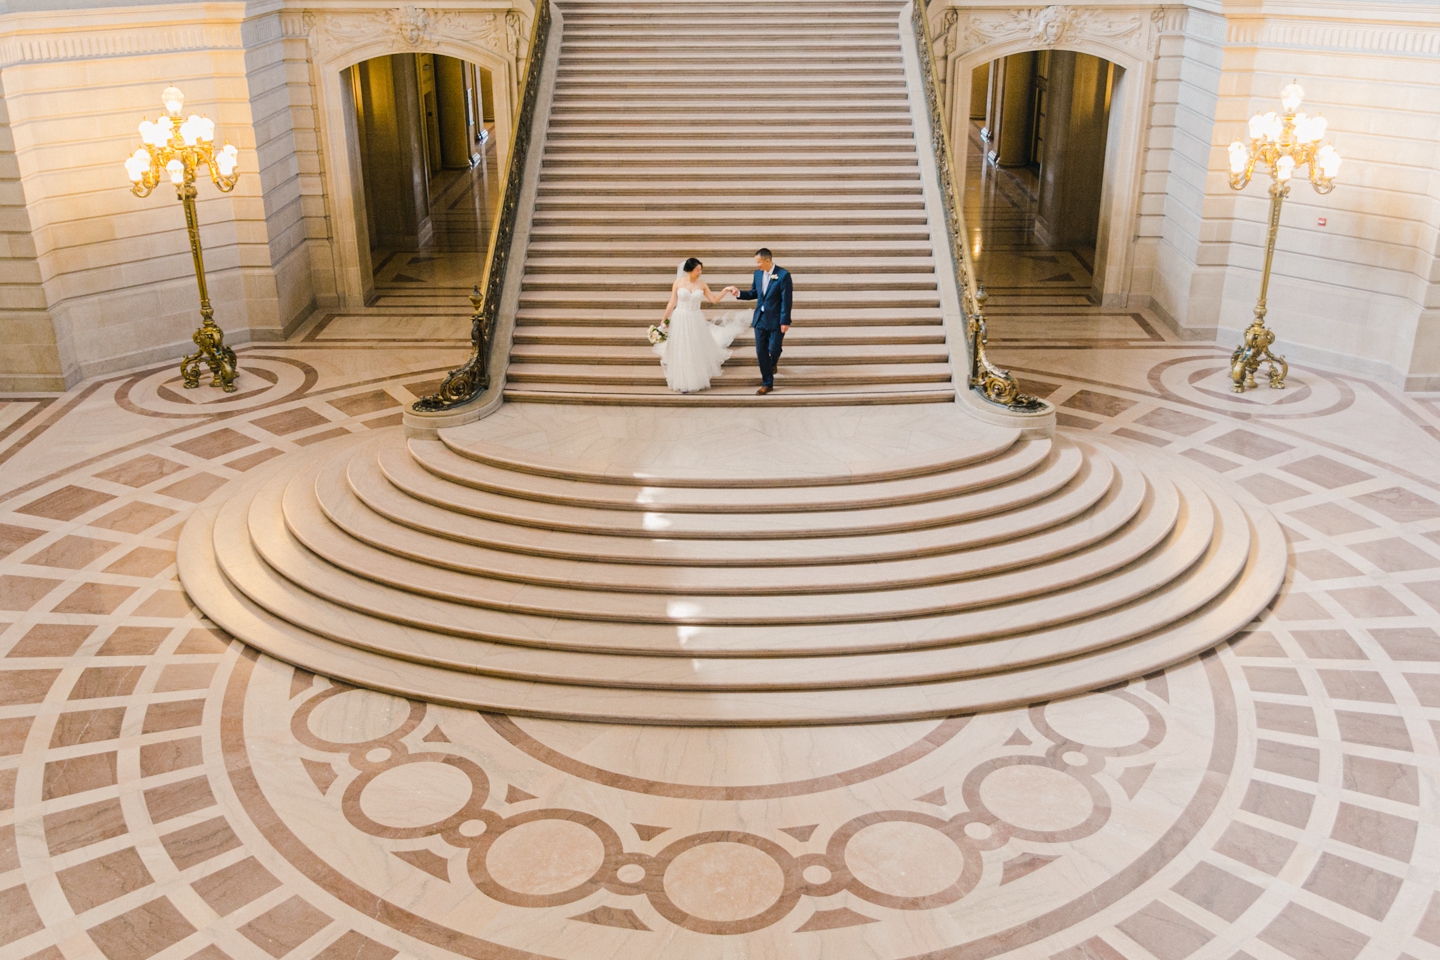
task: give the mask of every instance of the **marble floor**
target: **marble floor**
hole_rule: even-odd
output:
[[[1042,242],[1035,233],[1035,220],[1038,203],[1038,167],[1002,168],[985,161],[987,146],[981,137],[982,121],[971,121],[968,130],[964,210],[977,276],[991,297],[992,308],[1034,305],[1039,297],[1054,303],[1057,296],[1074,305],[1086,304],[1093,277],[1094,247],[1060,248]]]
[[[371,255],[377,305],[433,307],[466,294],[484,269],[482,256],[487,249],[495,212],[499,208],[502,172],[496,160],[496,145],[493,139],[487,143],[478,165],[471,169],[443,170],[430,181],[430,199],[433,236],[418,250],[373,249]]]
[[[1270,506],[1290,537],[1290,576],[1278,601],[1237,637],[1208,654],[1116,689],[1000,713],[861,727],[721,730],[537,721],[428,705],[347,688],[253,653],[209,625],[178,588],[174,542],[187,516],[225,484],[266,462],[329,438],[398,429],[401,405],[427,391],[462,354],[463,317],[379,309],[316,318],[290,342],[242,348],[240,392],[183,391],[170,365],[92,380],[63,395],[5,396],[0,412],[0,960],[440,960],[444,958],[1054,958],[1064,960],[1440,960],[1440,404],[1363,378],[1295,366],[1287,390],[1231,395],[1224,377],[1226,347],[1168,340],[1146,314],[1036,308],[993,319],[994,354],[1058,407],[1063,432],[1144,443],[1196,476],[1223,476]],[[1064,342],[1014,334],[1063,323]]]

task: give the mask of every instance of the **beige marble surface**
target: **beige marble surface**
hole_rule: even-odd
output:
[[[215,631],[178,591],[173,557],[179,525],[223,483],[336,434],[373,438],[459,354],[455,346],[396,342],[373,348],[303,341],[241,351],[242,369],[267,384],[231,402],[163,390],[171,367],[90,382],[62,397],[2,403],[0,631],[0,960],[431,958],[494,956],[716,958],[999,956],[1021,958],[1358,960],[1440,957],[1440,744],[1440,485],[1440,411],[1429,396],[1404,396],[1382,384],[1297,365],[1286,392],[1237,397],[1212,389],[1227,354],[1222,347],[1168,342],[1118,345],[1099,316],[1087,348],[1008,344],[996,354],[1059,406],[1065,436],[1154,448],[1186,459],[1196,480],[1219,475],[1268,503],[1287,531],[1290,575],[1280,600],[1215,653],[1110,692],[972,718],[793,730],[631,727],[508,718],[348,691],[252,653]],[[552,441],[516,429],[515,449],[544,455]]]

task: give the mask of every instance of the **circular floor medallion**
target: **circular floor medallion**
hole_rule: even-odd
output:
[[[844,861],[853,876],[867,887],[895,898],[925,898],[941,893],[959,881],[965,866],[963,854],[946,835],[926,824],[904,821],[887,821],[866,826],[851,837],[845,848]]]

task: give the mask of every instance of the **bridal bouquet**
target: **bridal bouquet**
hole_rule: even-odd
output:
[[[668,336],[668,320],[659,324],[653,325],[648,328],[648,340],[651,345],[656,345],[667,340]]]

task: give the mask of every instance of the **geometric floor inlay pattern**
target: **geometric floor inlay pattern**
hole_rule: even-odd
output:
[[[1236,482],[1272,508],[1290,537],[1290,574],[1280,598],[1239,637],[1210,654],[1120,688],[1026,709],[924,722],[784,731],[622,727],[528,720],[425,705],[346,688],[251,653],[210,626],[178,589],[173,550],[183,520],[223,484],[278,455],[335,436],[395,427],[401,404],[430,389],[454,359],[454,346],[300,341],[241,351],[242,390],[231,398],[180,389],[167,368],[90,382],[64,396],[6,399],[0,416],[0,960],[310,960],[470,957],[1005,957],[1124,960],[1440,960],[1440,414],[1433,403],[1366,380],[1296,368],[1286,391],[1229,395],[1219,347],[1148,340],[1083,348],[1007,347],[1003,359],[1058,408],[1065,432],[1121,436],[1177,454],[1204,473]]]

